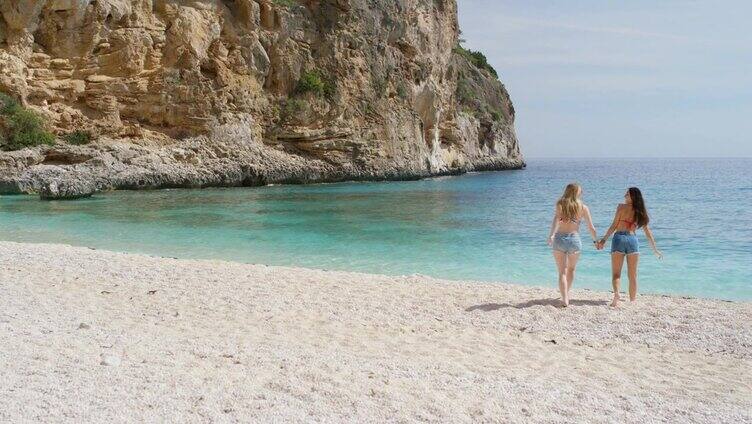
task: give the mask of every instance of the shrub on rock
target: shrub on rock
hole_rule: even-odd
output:
[[[312,93],[316,95],[329,98],[333,96],[335,89],[333,84],[317,70],[310,70],[312,71],[307,71],[302,74],[298,82],[295,90],[296,94]]]
[[[16,100],[4,93],[0,93],[0,140],[3,150],[17,150],[44,144],[50,145],[54,143],[54,136],[49,132],[44,129],[44,123],[41,117],[33,111],[23,107]]]
[[[90,132],[78,130],[67,134],[62,137],[67,143],[74,145],[83,145],[88,144],[92,141],[92,136]]]

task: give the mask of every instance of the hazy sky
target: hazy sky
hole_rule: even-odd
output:
[[[614,1],[458,0],[461,28],[466,47],[484,52],[495,67],[511,95],[517,113],[516,126],[524,154],[529,157],[617,157],[752,156],[752,1],[669,1],[642,0]]]

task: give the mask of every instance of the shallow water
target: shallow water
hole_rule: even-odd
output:
[[[0,239],[27,242],[52,242],[187,258],[215,258],[247,262],[397,274],[419,273],[448,279],[469,279],[555,286],[555,265],[545,241],[555,200],[567,182],[577,180],[584,186],[584,201],[590,205],[600,235],[606,229],[627,185],[641,186],[652,218],[652,227],[666,259],[658,261],[652,254],[641,231],[640,291],[729,299],[752,300],[752,159],[678,159],[624,160],[582,159],[574,160],[530,160],[526,170],[475,174],[406,182],[352,183],[248,188],[105,193],[86,200],[71,202],[42,202],[31,196],[5,196],[0,198]],[[576,286],[610,291],[610,259],[607,251],[595,252],[583,227],[584,252],[578,268]]]

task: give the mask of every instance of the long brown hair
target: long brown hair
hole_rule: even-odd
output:
[[[643,197],[639,188],[635,187],[630,187],[628,190],[632,203],[632,207],[634,212],[634,220],[638,228],[648,225],[650,219],[649,218],[645,205]]]
[[[571,183],[566,186],[564,193],[557,202],[557,205],[561,212],[561,217],[568,220],[578,220],[581,213],[583,206],[581,201],[578,197],[581,191],[580,185],[576,183]]]

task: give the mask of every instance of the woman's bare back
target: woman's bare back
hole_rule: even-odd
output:
[[[586,217],[587,206],[583,204],[582,209],[579,215],[573,220],[568,219],[563,216],[560,209],[557,209],[557,219],[559,220],[558,227],[558,232],[565,233],[570,233],[579,232],[580,228],[580,224],[582,220]]]
[[[635,213],[633,207],[629,204],[619,204],[617,208],[616,216],[615,220],[617,221],[616,231],[623,231],[632,232],[637,229],[637,225],[635,221]]]

